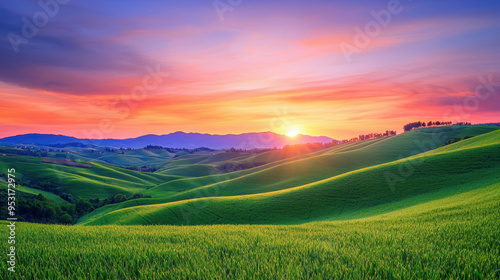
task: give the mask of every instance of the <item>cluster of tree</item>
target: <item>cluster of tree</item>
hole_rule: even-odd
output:
[[[147,146],[143,149],[148,150],[170,150],[170,148],[164,148],[163,146],[153,145],[149,145]]]
[[[13,148],[4,147],[0,148],[0,154],[4,153],[5,154],[12,154],[26,156],[41,157],[45,157],[47,156],[47,152],[45,151],[41,151],[41,150],[26,148],[28,149],[23,149]]]
[[[124,194],[117,194],[114,196],[108,197],[103,200],[98,199],[100,198],[90,199],[89,202],[94,208],[99,208],[106,205],[111,204],[113,204],[123,202],[129,200],[143,198],[151,198],[151,196],[144,196],[143,194],[137,193],[131,196],[128,196]]]
[[[455,125],[459,126],[470,125],[468,126],[472,125],[470,122],[457,122]]]
[[[147,172],[155,172],[160,169],[159,168],[155,166],[148,166],[144,165],[146,166],[131,166],[125,167],[125,169],[134,170],[134,171]]]
[[[326,143],[324,145],[325,148],[328,148],[336,146],[342,143],[342,141],[334,140],[332,142]]]
[[[442,121],[438,121],[432,122],[434,121],[425,122],[417,121],[419,122],[414,122],[404,125],[404,132],[409,131],[413,129],[436,126],[447,125],[451,125],[452,123],[451,121],[441,122]]]
[[[339,141],[335,140],[330,143],[327,144],[326,147],[330,147],[341,144],[345,143],[349,143],[367,140],[374,139],[383,138],[381,137],[396,136],[398,132],[391,130],[386,130],[385,132],[379,133],[371,133],[363,135],[349,139],[345,139],[341,141]]]
[[[233,147],[224,151],[227,153],[232,153],[251,154],[257,154],[266,152],[274,150],[277,150],[277,148],[257,148],[249,149],[235,148]]]
[[[359,141],[374,139],[383,138],[381,137],[395,136],[397,135],[396,131],[389,130],[385,130],[387,131],[383,133],[372,133],[364,135],[359,135],[358,140]]]
[[[88,148],[94,146],[92,145],[88,145],[83,143],[77,142],[70,142],[72,143],[59,144],[61,143],[55,144],[47,144],[47,146],[51,147],[60,148],[71,147]]]
[[[184,152],[189,153],[194,153],[202,151],[213,152],[211,151],[216,151],[216,150],[205,147],[201,147],[192,149],[182,148],[172,148],[155,145],[149,145],[144,148],[144,149],[149,150],[165,150],[170,153]]]
[[[72,224],[78,220],[82,216],[90,212],[94,209],[88,201],[82,198],[73,203],[64,203],[58,204],[48,199],[42,194],[34,195],[18,192],[16,198],[16,209],[15,211],[18,221],[59,224]],[[7,217],[8,212],[7,207],[1,207],[0,211],[2,218]],[[2,205],[7,205],[7,196],[1,195],[0,200]]]

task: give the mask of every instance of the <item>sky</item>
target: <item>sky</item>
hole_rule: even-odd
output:
[[[0,2],[0,137],[31,133],[61,134],[83,138],[129,138],[147,134],[167,134],[177,131],[222,134],[268,131],[284,134],[292,132],[343,139],[363,134],[388,130],[402,131],[403,125],[410,122],[434,120],[477,123],[500,122],[500,1],[442,1],[436,0],[330,1],[196,0],[172,1],[161,0],[131,1],[18,0]]]

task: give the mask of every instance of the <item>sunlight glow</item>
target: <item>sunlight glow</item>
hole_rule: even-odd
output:
[[[299,133],[298,131],[294,130],[292,131],[290,131],[286,133],[286,136],[290,137],[294,137],[298,135]]]

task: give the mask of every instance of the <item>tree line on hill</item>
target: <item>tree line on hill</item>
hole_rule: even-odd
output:
[[[254,148],[250,149],[236,148],[233,147],[229,149],[225,149],[225,152],[228,153],[233,153],[252,154],[257,154],[274,150],[278,150],[276,147],[272,148]]]
[[[19,192],[16,194],[16,218],[20,221],[38,223],[63,224],[72,224],[78,220],[78,218],[88,213],[93,209],[91,204],[82,198],[74,202],[61,203],[57,203],[47,198],[42,194],[35,195]],[[0,216],[4,219],[8,213],[7,207],[0,207]],[[7,196],[0,196],[0,203],[3,205],[7,205]]]
[[[386,130],[385,132],[381,133],[372,133],[361,135],[360,136],[349,139],[345,139],[340,141],[335,140],[330,143],[327,147],[331,147],[336,145],[361,141],[374,139],[383,138],[381,137],[396,136],[398,132],[391,130]]]
[[[145,165],[143,166],[130,166],[122,167],[129,170],[130,170],[142,172],[149,172],[153,173],[159,170],[161,168],[157,166],[151,166]]]
[[[0,154],[12,154],[26,156],[41,157],[45,157],[49,154],[47,152],[35,149],[31,149],[29,148],[25,149],[13,148],[5,147],[1,147],[0,150]]]
[[[414,129],[429,127],[436,126],[448,125],[452,125],[452,122],[450,121],[444,121],[446,122],[438,121],[431,121],[427,122],[417,121],[419,122],[414,122],[404,125],[404,130],[405,132],[410,131]],[[469,125],[469,123],[466,124]]]
[[[359,141],[374,139],[383,138],[381,137],[396,136],[397,134],[397,132],[392,130],[386,130],[386,132],[382,133],[372,133],[364,135],[359,135],[358,140]]]
[[[217,150],[205,147],[202,147],[190,149],[186,148],[175,148],[165,147],[157,145],[147,145],[147,146],[143,148],[146,150],[164,150],[170,153],[183,152],[190,153],[190,154],[202,151],[212,152]]]

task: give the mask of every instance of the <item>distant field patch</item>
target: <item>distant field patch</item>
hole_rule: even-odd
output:
[[[58,164],[76,167],[88,168],[92,168],[92,165],[90,164],[86,164],[73,161],[69,159],[59,159],[47,158],[43,158],[43,162]]]

